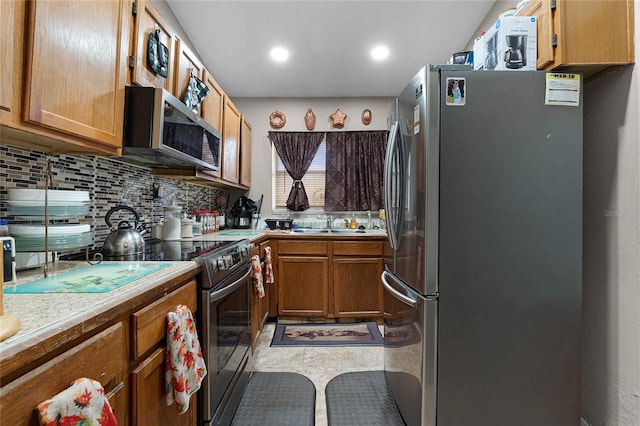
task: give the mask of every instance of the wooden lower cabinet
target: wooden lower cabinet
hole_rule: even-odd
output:
[[[383,310],[383,291],[381,279],[384,264],[383,257],[383,241],[373,241],[353,240],[351,241],[334,241],[332,248],[333,260],[333,310],[336,318],[364,318],[377,320],[381,319]]]
[[[334,314],[338,318],[380,318],[382,313],[382,297],[383,289],[380,281],[383,268],[383,258],[367,258],[347,257],[345,258],[334,258],[333,263]]]
[[[278,314],[284,316],[326,317],[328,313],[328,282],[329,262],[327,256],[291,256],[278,254],[278,285],[279,289]]]
[[[187,426],[196,424],[196,408],[197,398],[195,394],[191,397],[189,410],[180,416],[174,403],[169,407],[164,403],[165,375],[164,359],[165,353],[164,346],[157,349],[136,368],[131,375],[131,380],[133,407],[132,412],[133,416],[132,421],[133,425]]]
[[[278,315],[284,317],[306,317],[314,319],[362,319],[381,320],[383,310],[382,301],[383,293],[381,279],[383,267],[383,244],[381,240],[372,240],[365,237],[360,239],[294,240],[278,240],[277,254]]]
[[[69,384],[79,378],[90,378],[101,383],[120,426],[134,425],[195,426],[197,422],[197,397],[193,394],[188,412],[179,415],[175,405],[167,406],[165,396],[165,382],[166,314],[180,304],[188,306],[194,313],[196,309],[196,284],[191,274],[188,278],[176,278],[161,284],[167,293],[146,299],[141,295],[133,296],[133,307],[128,300],[112,308],[114,317],[83,336],[81,332],[61,343],[59,355],[47,357],[45,361],[32,361],[25,373],[6,383],[5,378],[15,376],[12,371],[0,371],[0,425],[39,425],[38,418],[34,410],[39,403],[51,398],[68,388]],[[99,320],[94,318],[85,322],[88,330]]]
[[[90,378],[101,383],[116,417],[119,425],[128,425],[127,392],[125,381],[125,368],[126,348],[123,323],[119,322],[29,372],[0,389],[0,425],[39,425],[38,417],[34,409],[40,403],[67,389],[70,383],[79,378]]]
[[[193,280],[132,314],[131,326],[133,335],[132,356],[135,365],[131,374],[132,398],[132,425],[144,426],[149,425],[178,426],[195,425],[197,418],[196,395],[192,395],[188,411],[179,415],[175,403],[167,407],[165,396],[165,369],[164,358],[166,347],[166,338],[167,332],[166,321],[167,313],[174,310],[179,305],[186,305],[195,315],[196,307],[196,294],[197,284]],[[152,351],[147,357],[143,356]]]

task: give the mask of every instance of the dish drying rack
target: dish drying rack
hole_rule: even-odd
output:
[[[44,277],[47,277],[49,273],[49,263],[55,263],[55,250],[50,250],[50,236],[49,229],[51,224],[51,220],[57,217],[62,218],[68,218],[73,217],[73,214],[50,214],[50,208],[49,191],[53,189],[53,180],[51,170],[51,160],[48,160],[45,173],[44,200],[43,206],[44,210],[44,216],[40,213],[26,213],[14,214],[21,217],[43,217],[44,233],[44,245],[43,250],[39,250],[39,244],[34,248],[20,249],[15,251],[24,252],[44,252],[44,263],[43,267]],[[101,263],[103,258],[101,253],[95,253],[91,257],[89,250],[90,243],[79,243],[75,246],[74,243],[70,245],[64,245],[63,249],[69,249],[85,247],[85,258],[86,262],[92,265]],[[51,260],[48,259],[51,253]],[[91,241],[93,241],[92,234],[91,235]],[[83,237],[79,237],[80,242]]]

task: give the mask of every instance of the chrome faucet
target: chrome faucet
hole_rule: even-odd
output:
[[[345,218],[335,217],[332,215],[328,215],[327,218],[327,228],[329,229],[333,229],[334,227],[334,222],[341,219],[343,220],[345,224],[345,228],[348,228],[349,222],[349,220]]]

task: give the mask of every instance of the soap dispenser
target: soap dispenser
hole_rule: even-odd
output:
[[[357,229],[357,222],[355,217],[355,213],[352,213],[352,215],[351,219],[349,223],[349,229]]]

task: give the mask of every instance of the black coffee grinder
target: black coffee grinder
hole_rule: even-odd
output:
[[[513,69],[519,69],[526,66],[526,47],[527,35],[513,35],[506,35],[506,43],[509,48],[505,53],[504,58],[506,68]]]

